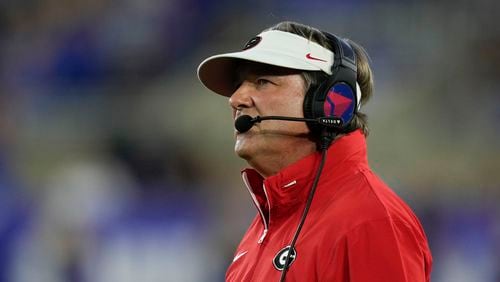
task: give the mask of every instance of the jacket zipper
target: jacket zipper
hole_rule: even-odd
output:
[[[257,199],[256,199],[255,195],[251,189],[250,190],[250,185],[247,177],[246,174],[243,174],[243,180],[246,186],[259,213],[261,217],[264,227],[264,229],[258,241],[260,245],[264,240],[268,232],[268,224],[263,212]],[[267,196],[267,192],[264,183],[263,186],[264,192],[266,196],[266,200],[269,207],[269,201]]]
[[[262,253],[266,244],[265,243],[264,241],[269,230],[268,224],[269,220],[265,220],[265,218],[263,212],[261,212],[261,216],[265,227],[261,236],[258,241],[259,247],[259,251],[256,259],[251,271],[248,273],[250,273],[252,278],[251,281],[254,281],[255,271],[255,270],[261,259]],[[268,207],[270,207],[269,200],[266,188],[264,184],[263,185],[263,190],[266,197],[266,199]],[[270,216],[270,213],[267,214]],[[259,211],[261,211],[260,209],[259,207]]]
[[[269,220],[265,220],[263,213],[261,215],[263,219],[265,228],[258,242],[260,245],[264,240],[265,239],[269,229],[268,223],[270,220],[270,218],[267,219]],[[263,190],[266,197],[267,205],[269,207],[270,207],[269,198],[267,192],[267,190],[265,184],[261,184],[263,185]],[[270,210],[268,213],[268,217],[270,217]]]

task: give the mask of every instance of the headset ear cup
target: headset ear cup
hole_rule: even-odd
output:
[[[340,133],[352,131],[352,121],[355,115],[357,106],[355,89],[350,85],[342,80],[338,81],[336,77],[331,77],[316,87],[309,90],[306,94],[304,100],[304,117],[314,119],[325,117],[330,118],[340,118],[343,122],[342,127],[329,128],[329,131]],[[320,133],[325,127],[315,122],[307,122],[308,126],[313,133]]]
[[[324,107],[324,111],[326,116],[334,116],[342,119],[342,120],[346,126],[352,119],[356,109],[356,94],[353,88],[348,84],[344,82],[337,82],[329,88],[326,93]]]

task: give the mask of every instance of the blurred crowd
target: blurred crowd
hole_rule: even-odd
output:
[[[363,111],[368,114],[371,131],[368,141],[370,164],[415,211],[424,225],[434,257],[433,282],[500,281],[500,95],[500,26],[496,22],[500,6],[496,1],[332,1],[278,0],[274,1],[146,0],[109,1],[5,0],[0,2],[0,282],[173,281],[222,281],[234,249],[255,211],[238,173],[246,165],[233,154],[232,122],[226,99],[211,94],[197,82],[196,67],[203,58],[218,52],[240,49],[248,39],[270,25],[286,19],[303,22],[352,39],[365,47],[370,55],[375,78],[375,95]]]

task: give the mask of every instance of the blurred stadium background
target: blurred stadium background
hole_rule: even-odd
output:
[[[246,165],[233,154],[232,123],[226,99],[213,95],[198,82],[195,73],[198,63],[206,57],[218,52],[240,49],[249,38],[272,24],[285,20],[300,21],[350,38],[364,45],[371,56],[376,85],[375,96],[364,109],[369,115],[371,133],[368,139],[371,164],[381,177],[411,205],[423,222],[434,257],[433,282],[500,281],[500,24],[500,1],[328,1],[282,0],[278,1],[138,0],[113,1],[105,0],[68,1],[56,0],[2,0],[0,4],[0,281],[78,282],[91,281],[222,281],[234,249],[255,211],[240,180],[239,171]]]

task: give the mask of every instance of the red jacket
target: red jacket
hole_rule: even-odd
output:
[[[310,281],[399,282],[430,281],[432,260],[426,237],[418,219],[407,205],[371,171],[368,165],[365,138],[359,130],[337,139],[329,148],[327,159],[308,215],[295,247],[296,256],[287,273],[286,281]],[[282,251],[291,241],[298,224],[320,160],[320,153],[315,153],[284,169],[276,175],[263,179],[255,170],[247,169],[242,172],[243,179],[259,212],[254,219],[235,252],[235,257],[226,274],[226,281],[279,281],[281,273],[280,268],[287,253]]]

